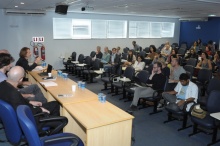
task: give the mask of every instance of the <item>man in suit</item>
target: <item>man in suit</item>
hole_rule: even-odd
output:
[[[112,53],[110,57],[110,60],[108,64],[104,65],[104,69],[106,73],[107,71],[109,74],[110,70],[115,69],[119,66],[120,61],[120,57],[116,52],[116,48],[112,48]]]

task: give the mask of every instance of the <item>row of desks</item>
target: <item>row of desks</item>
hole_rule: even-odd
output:
[[[132,120],[134,117],[125,112],[112,104],[108,102],[104,103],[99,102],[96,94],[87,89],[82,90],[77,88],[75,92],[72,92],[71,86],[74,85],[78,86],[75,82],[69,79],[64,81],[62,78],[57,78],[54,82],[58,84],[58,86],[50,87],[45,87],[39,83],[43,81],[41,77],[35,72],[29,72],[29,81],[38,84],[46,98],[50,101],[54,101],[54,100],[58,101],[61,105],[61,115],[68,117],[68,124],[64,127],[64,132],[69,132],[73,133],[77,135],[81,138],[85,145],[90,146],[113,146],[111,145],[120,146],[118,145],[126,146],[130,146],[131,142]],[[72,94],[72,97],[58,97],[57,94]],[[51,74],[56,75],[56,71]]]

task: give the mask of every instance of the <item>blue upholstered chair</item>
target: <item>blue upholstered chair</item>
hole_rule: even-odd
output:
[[[2,100],[0,100],[0,118],[5,130],[6,137],[9,142],[14,145],[15,145],[19,144],[22,138],[22,132],[21,130],[18,122],[16,113],[12,107],[12,106]]]
[[[29,145],[30,146],[61,146],[59,145],[66,146],[84,146],[84,145],[80,138],[77,136],[73,134],[69,133],[64,133],[56,134],[40,138],[38,134],[34,117],[29,107],[25,105],[19,105],[17,109],[17,114],[18,120],[20,124],[21,128],[24,133],[26,139]]]

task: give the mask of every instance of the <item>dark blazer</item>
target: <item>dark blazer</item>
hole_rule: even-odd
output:
[[[24,68],[25,71],[32,71],[37,65],[38,64],[34,63],[33,64],[29,66],[28,61],[27,59],[23,58],[18,58],[20,59],[16,62],[16,66],[20,66]]]
[[[115,54],[114,62],[112,62],[116,65],[120,63],[120,56],[117,54]],[[108,63],[112,64],[111,59],[111,58],[113,54],[112,54],[110,58],[110,62]]]

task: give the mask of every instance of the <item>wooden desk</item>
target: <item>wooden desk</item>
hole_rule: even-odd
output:
[[[68,124],[64,127],[64,132],[68,132],[73,133],[79,136],[83,141],[85,145],[90,146],[130,146],[131,142],[132,120],[134,117],[125,112],[112,104],[108,102],[104,103],[100,103],[96,94],[87,89],[82,90],[77,88],[75,92],[72,92],[71,86],[78,84],[68,78],[68,80],[64,80],[60,77],[57,78],[55,82],[59,85],[58,86],[50,87],[46,87],[42,86],[39,82],[43,81],[41,77],[35,72],[29,72],[29,80],[38,84],[39,86],[47,96],[48,101],[57,100],[61,105],[61,115],[68,117]],[[73,97],[57,97],[58,94],[73,94]]]
[[[79,136],[87,146],[131,146],[131,142],[132,120],[134,117],[123,111],[109,102],[103,103],[99,103],[98,99],[92,101],[76,103],[77,104],[68,104],[64,106],[64,116],[68,117],[70,123],[64,129],[65,132],[72,132]]]

